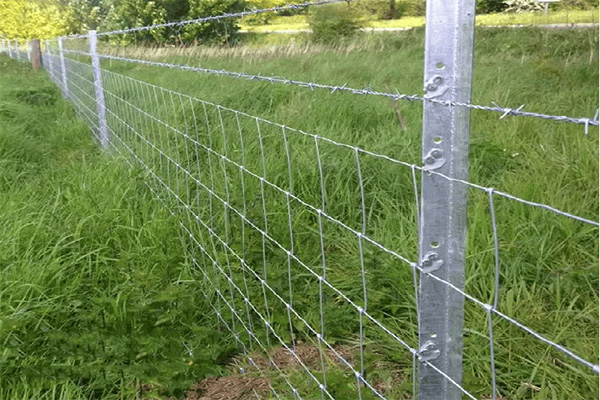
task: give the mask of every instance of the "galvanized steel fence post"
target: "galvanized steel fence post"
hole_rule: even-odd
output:
[[[89,41],[91,61],[97,106],[97,110],[99,133],[99,139],[102,147],[107,148],[109,144],[109,138],[106,120],[106,116],[104,96],[104,91],[103,89],[99,58],[97,52],[97,35],[95,30],[89,31]]]
[[[459,183],[450,181],[428,171],[435,171],[451,177],[466,180],[468,176],[468,161],[470,110],[465,107],[455,107],[424,101],[422,155],[426,171],[422,177],[422,201],[420,225],[420,264],[425,273],[421,273],[419,303],[419,344],[421,361],[427,361],[445,374],[445,376],[424,362],[419,365],[418,400],[462,400],[462,346],[464,297],[444,283],[426,275],[429,273],[462,289],[464,284],[464,267],[466,240],[467,186]],[[475,0],[427,0],[424,72],[425,97],[460,102],[471,102],[475,7]]]
[[[70,97],[69,96],[69,92],[67,76],[67,71],[66,71],[64,55],[63,48],[63,44],[64,38],[60,37],[58,40],[59,53],[61,69],[63,88],[63,96],[66,98]]]
[[[27,53],[27,57],[28,61],[31,61],[31,48],[32,42],[30,41],[29,40],[26,44]]]
[[[7,48],[9,57],[11,58],[13,57],[12,52],[11,45],[9,40],[6,41],[7,45]]]
[[[51,56],[50,41],[48,40],[45,41],[46,51],[46,56],[47,60],[43,62],[46,67],[47,67],[51,77],[54,81],[55,78],[53,68],[53,63],[51,59],[52,55]]]
[[[18,39],[15,39],[14,41],[15,45],[15,49],[16,57],[17,60],[20,60],[19,47],[18,43]]]

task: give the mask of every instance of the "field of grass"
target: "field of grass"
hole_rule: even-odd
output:
[[[76,118],[71,107],[42,72],[36,72],[2,55],[0,63],[0,399],[124,399],[137,398],[141,384],[151,384],[176,396],[201,377],[222,372],[221,362],[233,348],[213,328],[213,320],[206,315],[207,306],[182,254],[178,228],[147,190],[139,175],[114,158],[101,153],[92,139],[87,126]]]
[[[0,205],[2,282],[11,282],[2,287],[0,339],[4,344],[0,380],[0,398],[42,398],[39,392],[47,390],[46,398],[135,398],[141,384],[155,384],[160,396],[177,395],[205,375],[224,373],[234,341],[216,328],[216,319],[202,293],[216,298],[206,279],[215,279],[241,315],[245,315],[243,300],[213,267],[207,267],[208,277],[191,269],[182,247],[178,228],[141,181],[153,179],[142,169],[131,169],[95,149],[88,133],[44,77],[2,59],[0,79],[0,144],[3,157]],[[594,363],[598,356],[598,229],[497,197],[496,202],[501,258],[500,310]],[[158,158],[118,118],[124,119],[204,183],[216,177],[212,190],[240,210],[259,228],[266,216],[271,237],[289,244],[286,198],[268,188],[262,196],[260,182],[246,177],[242,192],[239,172],[214,155],[190,157],[186,139],[165,133],[164,128],[108,94],[109,121],[116,133],[185,201],[197,205],[196,213],[259,273],[282,295],[292,286],[292,302],[310,325],[320,326],[318,282],[294,262],[291,282],[287,280],[287,256],[217,203],[201,188],[164,159]],[[400,160],[420,164],[421,104],[326,92],[104,60],[105,69]],[[508,117],[473,111],[470,157],[471,181],[596,220],[598,216],[598,130],[594,127],[586,137],[582,127],[527,118]],[[560,115],[593,116],[598,103],[598,30],[549,31],[533,29],[479,29],[477,36],[473,103],[503,105]],[[423,30],[367,35],[330,47],[306,43],[258,48],[254,45],[228,49],[120,49],[117,53],[186,64],[405,93],[421,93]],[[590,399],[598,396],[598,376],[504,321],[494,318],[495,354],[499,394],[511,399]],[[261,156],[255,121],[211,106],[204,115],[202,102],[169,106],[177,96],[160,91],[170,101],[154,101],[141,84],[107,72],[105,79],[107,91],[187,132],[192,125],[197,139],[261,175]],[[361,161],[364,180],[368,235],[412,260],[417,258],[417,234],[411,170],[365,156]],[[417,343],[412,273],[409,267],[372,246],[363,246],[370,311],[413,347]],[[354,154],[340,147],[320,144],[327,213],[355,228],[361,224],[360,199]],[[493,297],[493,243],[487,193],[472,191],[470,195],[466,291],[488,303]],[[367,379],[380,384],[388,398],[399,399],[411,392],[411,354],[371,324],[366,324]],[[491,394],[487,316],[470,302],[465,303],[465,388],[480,398]],[[358,303],[362,297],[357,239],[325,221],[324,229],[328,280]],[[322,191],[313,139],[288,133],[295,194],[311,204],[319,204]],[[325,290],[324,313],[326,340],[357,353],[358,315],[332,292]],[[317,217],[294,203],[291,222],[297,256],[317,271],[321,268],[321,248]],[[289,183],[281,130],[262,123],[266,178],[285,188]],[[266,314],[278,336],[291,341],[286,308],[251,279],[248,298]],[[336,398],[355,398],[357,389],[346,369],[327,367],[328,388]],[[242,288],[246,272],[224,250],[211,252],[220,265],[227,265],[232,281]],[[318,390],[301,370],[287,370],[287,377],[307,399],[318,398]],[[294,317],[292,338],[312,345],[305,325]],[[183,219],[184,224],[198,237],[207,237],[203,228]],[[275,345],[274,335],[265,335],[255,315],[256,334]],[[166,195],[165,202],[185,216],[183,208]],[[188,244],[188,252],[200,260],[202,254]],[[285,386],[274,376],[270,377],[278,390]],[[224,308],[223,319],[235,322]],[[196,349],[191,360],[186,347]],[[237,324],[244,342],[248,337]]]
[[[543,12],[519,13],[495,13],[476,15],[476,24],[483,26],[526,25],[567,24],[590,23],[598,23],[598,9],[584,10],[565,10],[550,11],[545,16]],[[244,24],[242,19],[242,31],[259,33],[263,32],[274,32],[292,30],[309,30],[310,28],[305,15],[295,15],[293,16],[281,16],[271,19],[268,24],[262,25],[256,25]],[[408,28],[421,27],[425,25],[425,16],[405,16],[398,19],[390,20],[386,20],[366,19],[364,23],[365,28]]]

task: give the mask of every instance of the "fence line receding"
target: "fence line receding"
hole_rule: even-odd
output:
[[[471,103],[470,93],[474,20],[474,0],[428,0],[425,69],[425,95],[411,95],[160,62],[99,53],[97,38],[280,10],[267,9],[151,26],[73,36],[45,42],[43,65],[52,80],[90,126],[98,142],[143,172],[146,184],[180,225],[189,259],[197,267],[220,328],[230,332],[246,359],[243,369],[268,378],[273,396],[340,399],[399,398],[400,393],[379,384],[386,366],[376,357],[387,348],[398,352],[395,359],[412,382],[402,391],[420,399],[481,399],[462,383],[463,314],[481,315],[484,327],[480,335],[485,347],[491,400],[510,395],[497,376],[507,366],[495,363],[500,350],[496,328],[515,329],[545,347],[567,368],[595,377],[599,372],[597,357],[571,348],[563,338],[550,337],[539,327],[530,327],[506,311],[499,296],[503,273],[499,208],[512,207],[533,220],[547,218],[575,230],[586,230],[597,238],[598,221],[468,181],[467,164],[470,110],[544,119],[547,123],[562,122],[584,125],[586,130],[598,124],[597,118],[575,118]],[[344,141],[296,129],[247,112],[217,104],[103,68],[102,60],[109,60],[330,91],[332,95],[363,95],[424,102],[422,165]],[[467,198],[471,194],[485,197],[490,233],[493,272],[486,294],[470,292],[464,284]],[[20,44],[3,41],[1,50],[22,61],[32,57]],[[89,39],[89,51],[68,48],[69,39]],[[297,8],[337,2],[332,0],[282,7]],[[351,395],[339,389],[339,379],[352,386]],[[284,363],[272,353],[283,349],[289,360]],[[393,236],[385,226],[391,223],[397,228]],[[439,18],[451,14],[457,19]]]

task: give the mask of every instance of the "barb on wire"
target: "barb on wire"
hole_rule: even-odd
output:
[[[499,106],[494,103],[493,107],[426,97],[415,94],[414,95],[376,91],[369,87],[362,89],[349,87],[345,84],[340,86],[295,80],[281,77],[230,71],[222,69],[219,70],[178,64],[145,60],[105,54],[99,54],[100,58],[145,65],[210,74],[263,82],[292,85],[312,89],[324,89],[331,93],[344,92],[360,95],[365,95],[385,97],[393,100],[422,101],[447,106],[463,107],[468,109],[501,113],[501,119],[507,116],[522,116],[561,122],[567,122],[586,126],[590,125],[599,126],[599,121],[588,118],[578,118],[565,116],[551,115],[534,112],[522,111],[523,105],[515,109]],[[69,53],[89,57],[89,53],[76,50],[64,50]]]
[[[103,36],[124,34],[145,31],[162,28],[173,27],[181,27],[192,24],[196,24],[211,21],[219,20],[229,18],[238,18],[271,12],[275,12],[287,10],[297,10],[313,6],[353,1],[356,0],[323,0],[321,1],[315,1],[296,4],[291,4],[261,9],[250,10],[234,13],[224,13],[219,15],[199,18],[195,19],[163,23],[146,26],[122,29],[110,31],[98,32],[97,36]],[[83,38],[87,37],[87,34],[79,34],[65,37],[70,39]]]

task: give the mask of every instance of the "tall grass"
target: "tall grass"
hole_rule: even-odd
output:
[[[183,257],[178,227],[156,203],[136,172],[125,167],[120,161],[101,153],[91,138],[88,127],[75,118],[72,110],[44,75],[2,56],[0,62],[0,399],[109,399],[137,398],[141,384],[153,384],[156,391],[177,394],[204,375],[221,373],[220,361],[232,349],[212,327],[213,323],[205,314],[204,298]]]
[[[32,281],[22,293],[7,285],[7,298],[15,298],[13,308],[51,301],[56,313],[24,307],[18,314],[32,315],[30,321],[52,317],[51,328],[92,335],[81,343],[110,343],[67,353],[52,341],[48,356],[30,342],[47,340],[42,327],[15,341],[23,346],[2,379],[18,383],[12,394],[49,386],[53,375],[30,387],[23,371],[56,356],[56,364],[86,366],[90,380],[69,378],[59,390],[83,391],[81,395],[132,397],[136,382],[153,382],[175,393],[193,377],[221,370],[216,361],[229,348],[213,334],[215,322],[201,293],[215,291],[186,266],[175,222],[164,214],[140,181],[149,175],[127,169],[95,152],[81,125],[76,133],[64,132],[68,108],[58,100],[45,119],[34,121],[62,142],[78,136],[88,150],[69,164],[52,151],[40,158],[62,167],[36,169],[45,183],[26,185],[28,192],[6,191],[6,198],[27,198],[34,210],[46,210],[58,220],[41,247],[38,240],[29,241],[13,259],[33,259],[40,270],[9,268],[16,283]],[[506,200],[496,199],[501,260],[500,310],[594,362],[598,354],[598,230]],[[318,91],[114,62],[103,62],[104,68],[309,132],[413,163],[420,163],[421,105]],[[585,137],[581,126],[515,117],[498,120],[499,115],[473,111],[470,157],[471,181],[598,220],[598,131]],[[474,103],[498,104],[557,114],[592,116],[597,106],[598,54],[597,30],[553,31],[529,30],[477,30]],[[217,68],[410,93],[421,91],[423,31],[367,36],[334,46],[291,45],[266,51],[247,49],[189,51],[120,49],[119,53]],[[598,377],[504,321],[494,319],[497,378],[500,394],[512,399],[590,399],[598,396]],[[364,156],[363,167],[369,235],[414,260],[418,253],[411,171]],[[376,248],[364,246],[370,312],[415,347],[417,336],[411,270]],[[110,106],[206,183],[215,178],[214,191],[223,197],[230,190],[232,204],[237,208],[248,198],[248,218],[260,225],[264,217],[259,182],[247,179],[245,193],[241,192],[239,174],[213,155],[190,157],[183,139],[166,134],[131,108],[109,102]],[[493,298],[493,245],[487,193],[470,192],[466,291],[487,302]],[[245,149],[237,138],[236,116],[210,108],[205,116],[196,111],[197,139],[242,161],[254,172],[262,169],[255,122],[242,119],[240,129]],[[336,146],[321,147],[328,213],[355,227],[361,217],[354,155]],[[367,379],[384,384],[388,398],[400,398],[410,392],[411,356],[373,326],[367,326]],[[487,318],[483,311],[467,301],[465,311],[465,388],[481,397],[491,393]],[[362,297],[357,239],[330,224],[324,224],[328,280],[354,300]],[[264,263],[260,233],[246,229],[224,210],[200,201],[196,212],[222,236],[231,235],[231,247],[258,271]],[[319,175],[312,140],[289,134],[295,194],[312,204],[320,201]],[[107,73],[107,89],[184,131],[190,124],[181,111],[202,110],[197,103],[180,108],[160,105],[141,91],[142,84],[127,83]],[[324,312],[327,340],[356,349],[358,318],[331,293],[326,291]],[[315,216],[298,206],[292,210],[297,256],[316,269],[321,265],[321,248]],[[318,283],[298,265],[293,265],[293,303],[312,326],[319,326]],[[263,126],[266,177],[285,189],[288,175],[280,131]],[[284,244],[288,229],[285,197],[268,189],[265,198],[270,235]],[[267,280],[280,293],[287,292],[286,256],[274,246],[266,246]],[[208,195],[171,167],[154,163],[154,172],[173,186],[182,200]],[[354,398],[347,371],[330,367],[328,387],[337,398]],[[34,233],[19,226],[33,218],[28,227],[47,226],[16,206],[6,225],[30,238]],[[289,338],[285,308],[268,296],[272,325],[281,337]],[[111,126],[147,161],[155,160],[125,126],[112,117]],[[92,296],[86,289],[100,292],[98,303],[85,299],[100,320],[90,324],[82,305],[70,306],[71,297]],[[288,377],[312,399],[319,393],[302,372],[290,371]],[[209,349],[188,368],[182,342]],[[7,88],[37,84],[7,71]],[[257,280],[250,284],[252,302],[267,309]],[[311,341],[305,325],[294,319],[295,340]],[[60,276],[60,288],[49,277],[64,265],[72,267]],[[232,278],[242,288],[243,272],[232,264]],[[232,303],[242,311],[243,301],[238,294]],[[228,281],[216,278],[228,297]],[[228,266],[225,253],[216,253],[217,260]],[[31,297],[38,285],[49,293]],[[13,107],[25,107],[15,99],[5,101]],[[201,230],[191,222],[190,229],[201,238]],[[65,116],[56,122],[57,106]],[[134,346],[145,339],[149,346]],[[6,168],[19,170],[15,162]],[[226,134],[219,129],[219,117]]]

